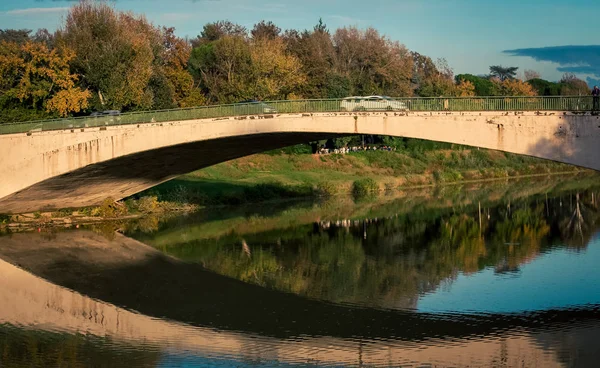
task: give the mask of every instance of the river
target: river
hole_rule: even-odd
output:
[[[600,358],[600,183],[597,176],[544,178],[419,189],[361,199],[337,197],[324,202],[285,202],[233,208],[212,208],[187,216],[146,217],[138,220],[0,234],[0,367],[286,367],[290,366],[359,367],[595,367]]]

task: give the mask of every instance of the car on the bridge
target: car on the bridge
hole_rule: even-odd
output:
[[[117,116],[121,114],[121,111],[119,110],[107,110],[103,111],[99,111],[93,112],[89,115],[92,117],[111,116]]]
[[[239,102],[242,111],[246,111],[250,114],[273,114],[277,113],[277,109],[263,102],[255,100],[245,100]]]
[[[344,98],[340,103],[340,107],[342,111],[407,111],[408,109],[406,103],[401,101],[395,100],[387,96],[380,96],[374,95],[372,96],[353,96]]]

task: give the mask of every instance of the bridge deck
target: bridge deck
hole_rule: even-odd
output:
[[[105,126],[177,121],[231,117],[253,117],[257,115],[271,116],[276,114],[299,113],[343,112],[348,110],[343,103],[344,99],[320,99],[318,100],[298,100],[204,106],[180,109],[134,112],[126,113],[115,116],[90,116],[0,124],[0,134],[25,133],[33,131],[61,130]],[[448,111],[452,112],[469,111],[559,111],[584,113],[592,110],[592,96],[529,96],[523,97],[495,96],[493,97],[473,97],[397,98],[380,101],[366,101],[352,111],[377,111],[394,110],[401,103],[410,112],[437,112]],[[385,101],[397,101],[387,107]]]

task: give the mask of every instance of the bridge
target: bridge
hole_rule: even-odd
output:
[[[346,111],[341,99],[278,101],[266,103],[270,109],[262,109],[263,104],[234,104],[170,110],[128,113],[116,116],[74,118],[6,124],[0,124],[0,213],[13,213],[95,205],[107,198],[121,199],[183,174],[232,159],[296,144],[335,137],[362,134],[383,135],[423,139],[486,148],[562,162],[600,171],[600,117],[591,112],[592,97],[570,96],[546,97],[501,97],[405,98],[399,99],[407,109],[397,110],[383,106],[363,106],[357,111]]]

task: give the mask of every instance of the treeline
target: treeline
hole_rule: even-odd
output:
[[[0,122],[22,121],[41,118],[88,114],[93,111],[112,110],[129,111],[197,106],[207,104],[230,103],[251,99],[268,100],[311,98],[338,98],[352,95],[435,96],[568,94],[583,93],[584,82],[569,75],[558,84],[531,77],[527,83],[515,77],[516,68],[508,68],[508,75],[498,73],[502,67],[491,67],[490,76],[459,75],[455,78],[451,69],[443,59],[434,61],[429,57],[410,51],[399,42],[391,40],[372,28],[361,30],[354,27],[344,27],[331,32],[321,20],[310,31],[282,30],[271,22],[261,21],[250,30],[226,20],[206,24],[195,39],[177,38],[174,28],[154,26],[142,16],[119,11],[107,3],[82,0],[71,8],[63,24],[54,34],[41,29],[34,34],[29,30],[0,30]]]

